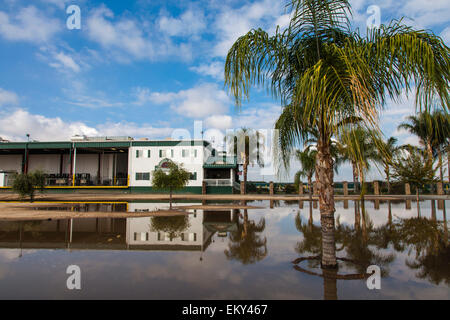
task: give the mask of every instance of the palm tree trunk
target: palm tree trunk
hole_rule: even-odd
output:
[[[168,189],[170,190],[170,210],[172,210],[172,188]]]
[[[358,184],[359,180],[358,179],[358,172],[357,168],[356,163],[352,162],[353,177],[354,189],[354,193],[357,193],[359,189]]]
[[[442,153],[440,149],[438,149],[438,157],[440,173],[440,180],[443,184],[444,181],[443,168]]]
[[[323,270],[323,274],[324,296],[324,300],[336,300],[338,299],[337,292],[337,270]]]
[[[391,193],[391,191],[390,176],[389,167],[390,166],[386,165],[385,170],[385,171],[387,182],[388,195],[389,194]]]
[[[319,196],[319,204],[321,217],[322,235],[322,253],[321,262],[322,268],[336,268],[337,266],[335,242],[335,223],[334,214],[335,210],[333,182],[334,176],[333,165],[333,161],[330,150],[330,141],[325,139],[322,133],[317,145],[318,151],[316,161],[316,177]]]
[[[243,238],[246,238],[248,233],[248,213],[247,209],[244,209],[244,225]]]
[[[248,163],[248,159],[246,155],[243,157],[245,157],[243,165],[244,184],[244,194],[246,194],[247,178]]]
[[[360,227],[360,218],[359,205],[359,201],[354,200],[354,205],[355,223],[355,230],[358,231],[359,231]]]

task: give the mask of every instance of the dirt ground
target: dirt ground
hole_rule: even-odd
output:
[[[83,201],[87,202],[92,201],[115,202],[122,201],[140,201],[169,200],[169,194],[141,194],[119,193],[83,193],[60,194],[52,194],[48,193],[40,194],[36,194],[35,201],[56,201],[60,202],[71,201]],[[265,194],[249,194],[245,195],[235,194],[211,194],[207,195],[195,194],[173,194],[173,200],[194,200],[198,201],[204,200],[208,201],[217,200],[226,200],[233,201],[245,200],[249,201],[258,200],[272,200],[295,201],[301,200],[304,201],[309,201],[309,196],[304,194],[303,196],[277,194],[273,195]],[[415,200],[416,195],[366,195],[365,200]],[[15,193],[0,193],[0,201],[27,201],[19,198]],[[421,195],[419,199],[424,200],[434,199],[438,200],[450,200],[450,195],[445,195],[441,196],[435,195]],[[360,200],[360,195],[347,195],[349,196],[336,195],[334,200]],[[318,200],[318,196],[313,196],[313,200]]]
[[[70,211],[71,204],[65,203],[57,203],[53,202],[49,203],[36,202],[32,203],[24,203],[10,202],[8,203],[0,203],[0,220],[50,220],[55,220],[77,218],[120,218],[139,217],[162,216],[175,216],[188,214],[188,210],[192,210],[196,209],[214,211],[236,209],[254,209],[262,207],[242,205],[192,205],[187,206],[179,205],[174,205],[172,210],[166,209],[149,212],[106,212],[96,211],[88,212]],[[57,208],[66,207],[70,208],[67,210],[59,210],[55,209],[49,210],[45,210],[52,207]]]

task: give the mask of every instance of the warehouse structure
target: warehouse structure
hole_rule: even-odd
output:
[[[69,141],[55,142],[16,142],[0,141],[0,189],[10,189],[15,173],[26,173],[41,169],[46,175],[46,188],[58,191],[67,191],[81,189],[118,189],[133,192],[152,192],[151,180],[153,171],[159,168],[165,170],[170,162],[182,164],[185,169],[191,173],[191,179],[183,192],[201,193],[205,185],[208,193],[232,193],[234,188],[238,188],[238,167],[235,157],[230,157],[222,152],[217,152],[209,142],[201,140],[135,140],[130,137],[83,137],[76,136]]]

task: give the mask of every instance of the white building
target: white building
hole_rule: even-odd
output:
[[[126,190],[133,192],[152,192],[151,183],[153,173],[157,168],[165,169],[171,161],[181,165],[191,173],[191,179],[184,191],[197,193],[201,193],[204,183],[208,193],[232,193],[234,188],[238,188],[238,168],[235,157],[228,157],[215,151],[209,142],[201,140],[134,140],[129,137],[99,137],[95,138],[77,137],[70,141],[54,142],[16,142],[0,141],[0,188],[7,189],[11,184],[13,173],[25,173],[37,170],[43,171],[47,176],[47,187],[56,190],[84,188],[85,189],[112,188]]]

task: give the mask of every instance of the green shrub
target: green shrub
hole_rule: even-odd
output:
[[[25,174],[15,174],[14,181],[12,186],[12,190],[17,193],[23,198],[29,195],[30,199],[30,203],[34,201],[34,196],[37,189],[42,193],[44,191],[45,183],[45,174],[41,171],[39,170]]]

